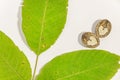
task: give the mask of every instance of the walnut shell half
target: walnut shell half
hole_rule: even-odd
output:
[[[100,43],[100,41],[98,37],[93,33],[89,32],[85,32],[84,34],[83,32],[82,38],[82,42],[84,46],[89,48],[93,48],[97,47]]]
[[[97,24],[97,25],[95,29],[95,33],[99,38],[103,38],[107,36],[108,36],[111,31],[112,26],[110,22],[111,21],[109,21],[106,19],[102,20]]]

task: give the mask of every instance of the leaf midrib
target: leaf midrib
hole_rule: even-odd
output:
[[[48,4],[49,0],[46,0],[45,4],[45,8],[44,9],[42,21],[41,30],[39,41],[39,43],[37,53],[38,55],[40,52],[40,47],[42,38],[43,32],[45,26],[44,25],[46,15]]]
[[[106,64],[102,65],[104,64],[91,68],[81,71],[68,75],[57,79],[55,80],[61,80],[75,76],[83,73],[88,72],[95,69],[106,66],[112,64],[116,63],[114,62],[115,63],[110,63]]]
[[[21,75],[21,74],[17,72],[18,71],[11,67],[13,66],[9,64],[9,62],[4,58],[6,57],[0,56],[2,60],[7,64],[5,65],[9,65],[8,66],[12,71],[16,73],[16,74],[21,80],[25,80]]]

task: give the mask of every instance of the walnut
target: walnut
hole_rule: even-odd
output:
[[[110,21],[109,21],[106,19],[102,20],[97,24],[97,25],[95,29],[95,31],[96,35],[100,38],[103,38],[107,36],[107,34],[108,36],[111,31],[111,26],[112,28]]]
[[[84,32],[86,33],[83,33],[82,37],[82,41],[83,45],[89,48],[93,48],[97,47],[100,43],[100,41],[98,37],[93,33],[89,32]]]

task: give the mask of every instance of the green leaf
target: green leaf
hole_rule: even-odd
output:
[[[67,12],[68,0],[33,0],[35,1],[31,0],[24,0],[22,11],[22,27],[23,33],[24,33],[28,44],[33,51],[38,55],[50,47],[56,40],[62,31],[63,27],[64,28],[66,21]]]
[[[31,70],[30,65],[27,59],[23,53],[23,52],[20,51],[16,45],[15,47],[15,44],[9,39],[11,38],[8,38],[5,34],[0,31],[0,80],[30,80],[31,78]]]
[[[120,61],[120,56],[118,56],[109,52],[101,50],[80,50],[82,51],[71,52],[68,54],[64,54],[55,58],[43,67],[43,68],[37,78],[37,80],[110,80],[117,71],[120,66],[118,62]]]

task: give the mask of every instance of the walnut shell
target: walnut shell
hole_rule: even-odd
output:
[[[97,47],[100,43],[100,41],[98,37],[93,33],[89,32],[84,32],[86,33],[83,33],[82,37],[82,41],[83,45],[89,48],[93,48]]]
[[[97,24],[97,25],[95,29],[95,33],[99,38],[103,38],[107,36],[108,36],[111,31],[112,26],[110,22],[111,21],[109,21],[106,19],[102,20]]]

